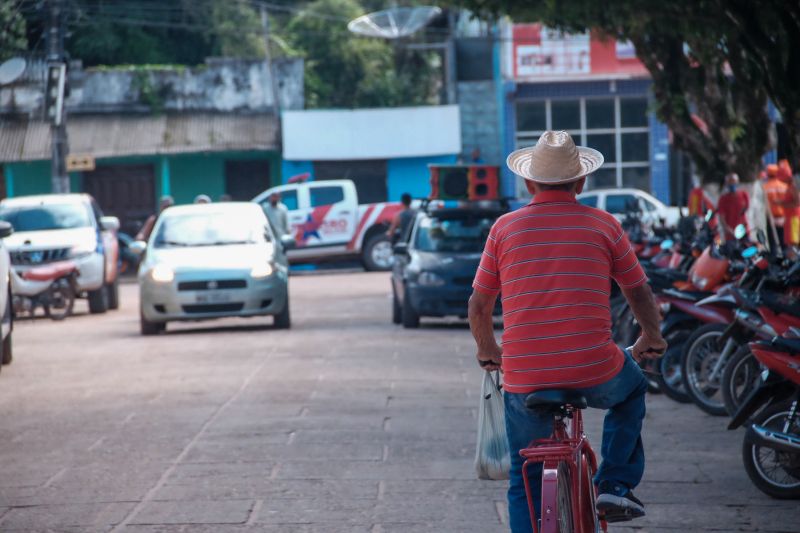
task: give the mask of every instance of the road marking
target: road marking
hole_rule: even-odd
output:
[[[381,501],[384,500],[385,494],[385,490],[386,484],[384,480],[380,480],[378,484],[377,500]]]
[[[254,525],[258,517],[260,511],[264,504],[263,500],[256,500],[253,506],[250,511],[250,513],[245,525],[250,526]]]
[[[94,450],[100,446],[105,441],[106,437],[104,436],[99,438],[92,444],[92,445],[87,448],[87,451],[90,452]]]
[[[255,377],[266,365],[272,352],[264,355],[261,362],[243,381],[240,387],[229,399],[216,409],[213,413],[203,424],[199,430],[191,440],[183,449],[179,455],[174,459],[166,470],[162,474],[154,486],[149,489],[145,495],[123,519],[111,531],[111,533],[116,533],[123,530],[130,522],[143,508],[148,503],[153,500],[156,493],[161,489],[177,467],[194,447],[207,430],[233,402],[237,400]]]
[[[52,476],[43,484],[41,488],[47,488],[49,487],[59,479],[67,472],[68,468],[64,468],[60,470],[57,473]]]

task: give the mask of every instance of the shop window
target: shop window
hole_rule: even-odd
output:
[[[624,133],[621,135],[622,157],[622,162],[645,162],[649,161],[649,133],[645,132],[639,133]]]
[[[517,113],[517,129],[520,131],[543,131],[547,129],[546,124],[546,105],[544,101],[530,102],[521,101],[517,103],[516,107]]]
[[[592,189],[607,188],[616,187],[616,170],[614,166],[610,166],[597,169],[589,178],[589,184]]]
[[[552,125],[552,129],[557,130],[580,130],[581,126],[581,122],[580,115],[581,113],[579,100],[555,100],[551,102]]]
[[[610,133],[608,134],[586,134],[586,145],[599,151],[603,154],[606,162],[616,162],[616,142],[614,133]]]
[[[648,191],[650,190],[650,171],[649,167],[644,166],[640,167],[631,167],[622,169],[622,182],[624,187],[630,187]]]
[[[646,98],[624,98],[620,100],[621,127],[646,127],[648,124],[647,112],[648,104]]]
[[[613,99],[590,99],[585,102],[586,110],[586,125],[587,129],[613,129],[615,126],[615,103]]]

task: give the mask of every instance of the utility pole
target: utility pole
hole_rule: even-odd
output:
[[[69,151],[64,104],[66,80],[66,61],[64,47],[64,9],[63,0],[47,0],[47,24],[46,28],[47,50],[47,78],[45,88],[45,118],[51,122],[51,185],[53,193],[68,193],[70,189],[69,178],[66,167],[66,158]]]
[[[279,86],[270,51],[270,39],[269,16],[265,5],[262,4],[260,8],[261,21],[262,23],[265,48],[265,57],[268,73],[270,77],[273,100],[273,112],[276,119],[278,128],[280,129],[280,107]]]

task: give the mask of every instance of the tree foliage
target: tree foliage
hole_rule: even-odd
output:
[[[769,148],[771,127],[767,113],[767,95],[771,96],[778,106],[776,91],[768,89],[767,75],[783,76],[780,69],[769,72],[753,60],[753,36],[736,25],[725,10],[734,5],[753,5],[752,10],[766,9],[777,14],[789,4],[776,0],[754,3],[744,0],[625,0],[603,3],[587,0],[543,0],[524,2],[509,0],[465,0],[458,3],[480,13],[508,14],[518,21],[540,21],[549,26],[569,32],[598,31],[608,38],[629,39],[635,45],[637,55],[652,76],[658,116],[672,129],[676,145],[689,153],[705,181],[720,181],[727,172],[736,171],[745,180],[755,178],[763,153]],[[797,54],[799,43],[795,43],[793,52],[771,50],[772,55]],[[765,31],[773,37],[774,31],[764,27]],[[800,20],[796,15],[788,27]]]
[[[430,57],[426,54],[395,47],[387,41],[355,36],[347,30],[346,21],[365,13],[363,7],[355,0],[316,0],[307,6],[308,12],[301,12],[292,18],[283,33],[304,56],[306,61],[305,78],[307,107],[327,107],[344,108],[413,105],[432,103],[434,72]]]
[[[0,63],[18,54],[25,52],[27,47],[26,32],[26,22],[19,9],[20,3],[14,2],[0,2]]]

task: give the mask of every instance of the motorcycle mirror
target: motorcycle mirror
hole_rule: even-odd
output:
[[[758,242],[763,245],[767,244],[766,243],[766,239],[765,234],[763,230],[759,228],[756,233],[756,237]]]
[[[734,231],[734,235],[737,239],[741,239],[745,237],[747,233],[747,231],[744,225],[740,224],[735,227]]]
[[[666,239],[661,242],[660,247],[662,250],[666,250],[671,249],[674,244],[674,242],[670,239]]]
[[[712,210],[708,210],[706,213],[705,218],[706,222],[708,222],[713,218],[713,214],[714,214]]]
[[[756,255],[758,251],[758,249],[754,246],[753,246],[746,248],[742,253],[742,257],[746,259],[748,259]]]

